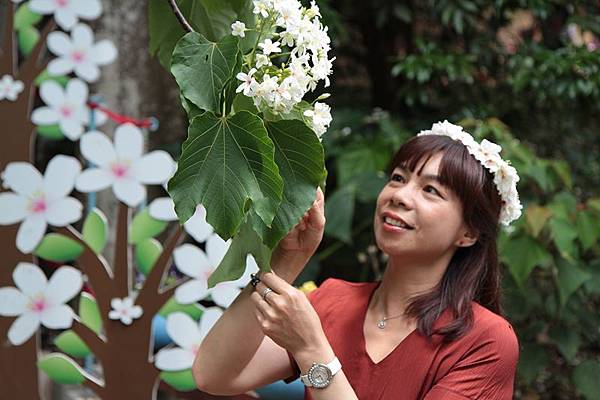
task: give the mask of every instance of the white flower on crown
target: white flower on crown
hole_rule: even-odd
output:
[[[112,310],[109,311],[109,318],[113,320],[120,320],[123,324],[127,325],[131,325],[134,319],[140,318],[143,313],[142,307],[138,305],[134,305],[134,300],[130,297],[123,298],[111,298],[111,306]]]
[[[67,31],[71,30],[78,21],[79,18],[87,19],[89,20],[98,18],[102,12],[102,4],[100,0],[31,0],[28,4],[29,8],[33,11],[40,14],[53,14],[56,21],[60,27]]]
[[[500,213],[499,222],[504,225],[508,225],[514,220],[518,219],[522,213],[522,208],[517,191],[516,184],[519,180],[518,174],[515,168],[510,166],[508,162],[502,159],[499,153],[503,149],[498,145],[484,138],[479,144],[469,133],[465,132],[461,126],[455,125],[446,120],[433,124],[431,130],[423,130],[416,136],[431,135],[439,135],[451,137],[453,140],[460,141],[468,150],[470,154],[494,175],[494,183],[503,202]]]

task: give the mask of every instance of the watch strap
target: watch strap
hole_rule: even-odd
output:
[[[332,377],[338,372],[341,370],[342,366],[338,358],[334,356],[334,359],[328,363],[324,365],[331,371],[331,375]],[[303,384],[308,387],[312,387],[313,386],[308,378],[308,373],[299,376]],[[314,364],[312,365],[316,364],[318,363],[312,363]]]

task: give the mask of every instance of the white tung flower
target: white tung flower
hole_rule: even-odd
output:
[[[316,102],[313,110],[306,110],[303,114],[311,118],[313,128],[319,137],[326,131],[326,127],[331,123],[332,119],[330,112],[330,106],[324,103]]]
[[[265,66],[272,65],[272,64],[268,56],[258,53],[260,54],[256,54],[255,60],[256,58],[256,67],[258,68],[262,68],[260,67]]]
[[[263,42],[258,44],[258,47],[260,47],[265,55],[268,55],[272,53],[280,53],[281,51],[280,46],[280,42],[276,41],[277,42],[272,42],[271,39],[265,39]]]
[[[236,89],[236,93],[243,91],[243,95],[250,96],[258,86],[257,82],[252,75],[256,72],[256,68],[252,68],[248,73],[239,72],[235,77],[242,82]]]
[[[244,23],[239,21],[235,21],[231,26],[233,36],[245,37],[245,31],[246,27]]]
[[[196,210],[190,219],[184,223],[184,230],[198,242],[203,242],[207,240],[213,232],[213,228],[206,220],[206,209],[200,204],[196,206]],[[174,221],[178,220],[174,207],[174,203],[171,197],[164,197],[153,200],[149,207],[150,216],[158,220],[167,221]]]
[[[49,34],[47,42],[49,50],[59,57],[48,63],[48,71],[50,75],[62,75],[73,72],[79,77],[89,82],[94,82],[99,78],[100,72],[98,66],[106,65],[114,61],[117,55],[117,51],[113,43],[109,40],[104,40],[94,43],[94,35],[90,27],[84,24],[78,24],[73,28],[70,38],[66,33],[57,31]]]
[[[64,88],[56,82],[52,80],[45,81],[41,84],[40,91],[40,96],[47,106],[38,108],[34,110],[31,116],[32,122],[37,125],[45,125],[58,124],[63,134],[72,141],[78,140],[84,131],[84,125],[89,124],[90,111],[87,105],[88,95],[88,87],[86,83],[78,79],[71,79]],[[107,120],[107,116],[103,112],[95,111],[95,121],[97,125],[101,125]]]
[[[68,31],[77,23],[79,18],[90,20],[98,18],[102,12],[102,5],[100,0],[31,0],[28,4],[30,9],[35,12],[41,14],[53,14],[56,21],[61,28]]]
[[[15,80],[11,75],[4,75],[0,81],[0,100],[6,99],[10,101],[16,101],[19,94],[23,91],[24,87],[23,82],[19,80]]]
[[[120,320],[123,324],[127,325],[131,325],[133,319],[138,319],[143,313],[142,307],[138,305],[134,305],[134,300],[130,297],[123,298],[115,298],[111,299],[111,305],[112,309],[109,313],[109,318],[113,320]]]
[[[49,281],[38,266],[27,262],[20,262],[13,271],[13,281],[17,287],[0,287],[0,315],[11,317],[18,316],[11,326],[8,331],[8,339],[14,345],[20,345],[26,342],[39,328],[40,324],[51,329],[62,329],[70,327],[72,323],[74,312],[66,303],[80,292],[83,284],[81,272],[71,266],[63,266],[56,270]]]
[[[224,312],[218,307],[205,308],[198,324],[190,316],[182,312],[175,312],[168,315],[166,323],[166,331],[177,347],[165,348],[160,350],[156,355],[155,364],[158,369],[165,371],[177,371],[189,369],[191,368],[199,348],[203,340]]]
[[[83,171],[76,181],[76,189],[82,192],[95,192],[111,186],[116,197],[130,207],[137,207],[146,197],[146,189],[144,184],[161,184],[171,177],[176,164],[167,152],[160,150],[156,150],[143,155],[143,136],[141,130],[133,124],[127,123],[121,125],[115,130],[114,145],[106,135],[98,131],[94,131],[84,134],[80,141],[81,154],[95,166]]]
[[[82,205],[76,198],[66,196],[72,191],[77,176],[81,170],[80,162],[71,156],[57,155],[49,162],[43,177],[35,167],[29,163],[23,162],[13,162],[8,165],[2,174],[3,186],[14,191],[0,193],[0,225],[8,225],[23,221],[19,228],[16,239],[16,246],[22,253],[29,253],[37,247],[45,232],[48,224],[55,226],[64,226],[79,220],[82,214]]]

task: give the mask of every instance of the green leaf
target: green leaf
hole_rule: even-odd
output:
[[[524,283],[535,266],[547,266],[552,260],[552,256],[543,245],[528,235],[523,235],[514,237],[505,243],[500,255],[503,263],[507,265],[511,274],[520,288]]]
[[[157,220],[151,217],[149,213],[149,208],[146,208],[141,211],[133,218],[129,231],[129,244],[136,244],[145,239],[153,237],[161,233],[165,229],[169,222]]]
[[[568,189],[572,189],[573,182],[572,179],[572,173],[568,164],[563,161],[555,160],[550,164],[554,170],[559,177],[567,187]]]
[[[70,261],[76,259],[83,251],[83,246],[71,239],[63,235],[55,233],[48,233],[42,240],[33,253],[39,257],[49,261],[60,262]]]
[[[554,326],[549,330],[548,335],[557,346],[562,355],[564,356],[567,361],[572,362],[581,344],[581,335],[575,329],[562,326]]]
[[[600,198],[596,197],[598,198],[590,198],[586,203],[587,207],[598,216],[600,216]]]
[[[56,337],[54,341],[55,345],[62,351],[70,356],[79,358],[83,358],[91,354],[89,347],[85,344],[75,332],[71,330],[68,330],[63,332]]]
[[[58,124],[52,125],[41,125],[36,127],[37,133],[41,136],[54,140],[61,140],[65,138],[65,137],[60,128]]]
[[[537,238],[539,234],[552,214],[552,212],[549,208],[535,205],[529,205],[525,211],[527,223],[531,231],[532,236]]]
[[[575,240],[578,234],[575,226],[568,220],[560,218],[552,218],[550,221],[550,225],[552,238],[558,249],[562,257],[570,261],[574,260],[575,250]]]
[[[160,242],[153,238],[147,238],[138,242],[135,248],[135,258],[137,262],[138,270],[142,273],[147,276],[162,252],[163,248]]]
[[[99,308],[95,299],[92,295],[86,292],[82,292],[80,296],[79,303],[79,315],[83,324],[87,326],[95,332],[98,333],[100,332],[102,324],[102,320]]]
[[[282,197],[283,182],[274,159],[274,146],[260,118],[246,111],[243,111],[226,118],[218,118],[211,111],[195,118],[190,126],[187,140],[182,144],[182,152],[175,175],[169,180],[168,190],[175,203],[175,209],[180,221],[187,221],[193,214],[198,204],[203,204],[207,211],[207,221],[225,241],[235,235],[247,210],[247,204],[250,200],[253,209],[266,225],[270,227]]]
[[[598,378],[600,375],[600,362],[593,360],[586,360],[581,363],[573,370],[572,379],[578,391],[588,400],[593,400],[597,399],[598,391]]]
[[[239,279],[243,274],[246,268],[246,261],[248,253],[252,254],[260,269],[264,271],[270,271],[271,249],[264,245],[258,235],[252,228],[251,216],[249,215],[242,225],[238,234],[233,238],[230,246],[222,261],[216,269],[210,276],[208,280],[208,288],[214,287],[217,283]]]
[[[250,112],[254,114],[258,114],[259,112],[253,102],[252,98],[246,96],[242,93],[238,93],[235,97],[233,101],[233,112],[236,113],[242,111],[246,111]]]
[[[85,219],[82,230],[82,236],[86,243],[93,249],[96,254],[100,254],[106,245],[107,240],[108,226],[107,219],[103,212],[99,208],[94,208]]]
[[[217,113],[221,112],[221,94],[228,80],[235,75],[239,59],[238,39],[232,35],[225,36],[220,42],[211,42],[198,32],[190,32],[180,39],[175,48],[172,59],[171,70],[184,96],[201,109]]]
[[[164,305],[160,310],[158,314],[166,318],[170,314],[174,312],[183,312],[187,314],[192,318],[197,321],[199,320],[203,313],[202,308],[197,304],[191,304],[183,305],[177,302],[174,297],[171,297]]]
[[[348,149],[339,155],[336,161],[336,170],[339,186],[343,186],[349,181],[351,177],[368,171],[377,172],[385,169],[389,158],[387,146],[374,144],[369,146],[361,142],[359,145]]]
[[[356,190],[356,198],[360,201],[366,203],[375,201],[383,188],[387,183],[388,179],[386,175],[383,171],[373,172],[375,171],[367,171],[355,175],[350,179],[349,183],[360,190]]]
[[[548,364],[550,359],[544,348],[542,346],[532,343],[524,343],[522,346],[518,363],[518,372],[524,380],[527,385],[530,385],[537,376]]]
[[[59,353],[52,353],[38,359],[37,366],[47,374],[52,381],[61,384],[80,384],[84,382],[86,378],[84,372],[78,364],[68,357]]]
[[[578,267],[577,265],[568,263],[564,260],[560,259],[557,262],[558,273],[556,277],[556,283],[558,288],[561,306],[564,306],[571,295],[584,283],[592,277],[590,273]]]
[[[159,374],[161,379],[172,387],[180,391],[192,391],[197,389],[192,373],[191,369],[180,371],[163,371]]]
[[[66,76],[62,75],[58,75],[54,76],[48,73],[47,69],[43,70],[35,79],[35,85],[39,87],[42,83],[48,80],[55,81],[65,88],[70,78]],[[58,124],[54,125],[50,125],[47,127],[56,127],[59,131],[62,139],[64,137],[60,131]]]
[[[23,55],[28,55],[33,49],[37,43],[40,38],[40,33],[35,27],[31,26],[27,26],[19,30],[17,34],[18,37],[19,49]]]
[[[282,201],[279,206],[270,228],[259,218],[252,218],[253,228],[259,235],[265,245],[273,249],[286,234],[297,224],[304,214],[312,205],[316,197],[316,188],[322,179],[324,171],[324,153],[323,148],[314,132],[303,123],[297,120],[281,120],[267,123],[266,126],[270,139],[274,142],[275,152],[274,158],[284,183]]]
[[[42,20],[42,16],[32,11],[27,3],[26,3],[19,6],[14,15],[13,27],[15,31],[18,31],[25,28],[30,27],[36,24]]]
[[[577,229],[582,246],[583,249],[586,250],[590,249],[597,241],[600,234],[600,222],[599,218],[594,216],[591,212],[587,211],[580,211],[577,215]]]
[[[356,189],[354,186],[348,185],[339,188],[329,196],[325,205],[325,214],[327,222],[325,228],[325,234],[336,238],[348,244],[352,243],[352,223],[354,212]]]

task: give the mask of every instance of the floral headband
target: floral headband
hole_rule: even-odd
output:
[[[502,159],[499,154],[502,148],[498,145],[485,139],[479,144],[469,133],[465,132],[461,126],[455,125],[445,120],[442,122],[434,123],[431,130],[425,130],[420,132],[417,136],[428,135],[437,135],[448,136],[455,140],[459,141],[466,146],[470,154],[474,156],[484,167],[494,174],[494,181],[502,200],[502,205],[499,222],[507,226],[514,220],[518,219],[521,215],[522,206],[519,200],[516,184],[520,179],[515,168],[509,165],[510,160],[508,162]]]

